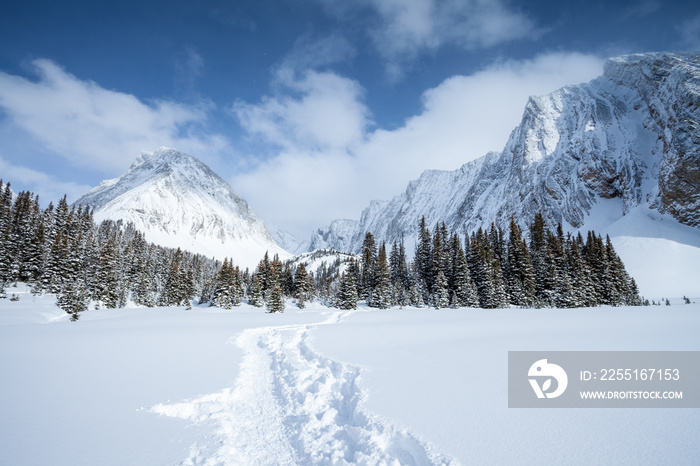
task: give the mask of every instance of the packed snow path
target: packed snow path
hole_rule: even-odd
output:
[[[185,465],[312,464],[415,465],[452,464],[453,460],[438,453],[429,445],[404,430],[400,430],[387,421],[360,409],[363,393],[358,385],[359,369],[324,357],[312,350],[307,343],[309,330],[318,325],[338,323],[345,313],[338,312],[323,323],[247,329],[236,337],[234,342],[246,351],[235,387],[187,401],[170,405],[160,404],[152,408],[154,412],[197,422],[215,422],[215,428],[211,436],[192,448]]]

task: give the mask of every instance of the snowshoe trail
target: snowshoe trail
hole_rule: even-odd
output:
[[[257,328],[244,331],[235,338],[235,343],[246,351],[235,387],[180,403],[155,405],[151,410],[156,413],[190,420],[196,423],[211,422],[215,427],[212,434],[192,447],[189,458],[184,461],[184,465],[240,465],[244,464],[275,465],[313,464],[412,465],[454,464],[453,460],[437,452],[433,447],[406,431],[397,428],[388,421],[361,409],[360,404],[364,395],[358,384],[360,369],[329,359],[315,352],[307,343],[309,330],[315,326],[337,323],[344,313],[337,313],[321,324]]]

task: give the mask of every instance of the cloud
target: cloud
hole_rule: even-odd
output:
[[[233,110],[243,128],[254,137],[262,137],[270,143],[288,150],[332,150],[349,147],[362,140],[367,125],[369,112],[363,103],[363,89],[357,82],[330,72],[307,71],[301,77],[297,77],[295,72],[287,69],[278,72],[275,83],[278,89],[278,95],[264,97],[260,103],[252,104],[241,101],[234,104]]]
[[[309,34],[305,34],[297,39],[292,49],[287,55],[278,68],[278,72],[301,71],[323,68],[336,63],[346,63],[354,58],[356,51],[352,44],[343,37],[335,34],[319,38],[316,38]]]
[[[426,169],[453,170],[489,151],[503,148],[511,131],[519,124],[528,96],[535,94],[545,94],[565,85],[587,81],[601,74],[603,61],[594,56],[571,53],[551,53],[528,60],[499,62],[469,76],[453,76],[423,94],[421,113],[406,120],[403,126],[394,130],[376,129],[368,131],[367,112],[362,103],[362,92],[358,84],[337,75],[310,73],[287,90],[291,95],[268,96],[258,104],[238,104],[242,126],[255,136],[262,136],[280,148],[276,156],[262,163],[248,173],[240,173],[231,178],[233,185],[263,217],[305,239],[314,228],[323,226],[337,218],[358,218],[371,199],[388,199],[404,190],[408,181],[416,178]],[[331,136],[323,127],[342,127],[341,135]]]
[[[386,60],[386,68],[391,78],[397,79],[402,76],[404,69],[425,53],[430,53],[445,45],[455,46],[468,50],[492,47],[499,44],[525,38],[537,38],[539,34],[532,19],[527,15],[510,7],[503,0],[365,0],[357,7],[373,12],[374,21],[363,21],[379,53]],[[319,0],[337,16],[347,16],[348,6],[340,6],[343,0]]]
[[[174,82],[176,90],[185,97],[195,97],[197,94],[195,89],[197,80],[201,77],[204,69],[204,60],[197,50],[193,46],[188,46],[174,59]]]
[[[32,72],[39,78],[35,81],[22,77],[0,72],[0,106],[7,116],[2,124],[12,124],[30,135],[48,150],[72,162],[75,166],[93,169],[112,174],[116,171],[126,169],[140,151],[165,145],[178,148],[193,155],[205,158],[228,150],[230,144],[225,137],[204,131],[209,107],[204,104],[189,105],[168,101],[144,102],[132,95],[105,89],[93,82],[80,80],[49,60],[39,59],[32,62]]]
[[[641,0],[643,1],[638,1],[626,7],[624,14],[625,17],[641,17],[649,15],[659,10],[662,6],[661,2],[654,0]]]
[[[2,157],[0,157],[0,172],[6,177],[4,183],[10,182],[12,186],[18,185],[22,186],[38,195],[43,206],[47,206],[49,201],[54,203],[66,195],[70,202],[87,192],[92,187],[72,182],[62,182],[47,174],[30,168],[14,165],[8,162]]]
[[[680,24],[677,29],[681,37],[681,44],[689,50],[696,50],[700,49],[700,14],[697,15],[688,19]]]

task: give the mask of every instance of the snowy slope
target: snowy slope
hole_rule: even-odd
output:
[[[291,233],[284,229],[275,225],[268,225],[268,230],[279,246],[289,253],[296,254],[308,251],[309,245],[308,240],[301,240]]]
[[[617,237],[647,237],[648,224],[624,222],[613,227],[614,223],[628,215],[644,216],[649,209],[665,214],[665,220],[694,227],[690,234],[700,235],[700,127],[700,53],[626,55],[607,61],[604,75],[586,84],[565,87],[545,96],[532,97],[526,106],[521,123],[512,133],[502,152],[489,154],[454,171],[427,171],[410,183],[404,193],[389,201],[374,201],[362,213],[360,220],[338,220],[312,234],[310,248],[331,248],[359,253],[365,233],[371,231],[377,239],[390,242],[404,237],[411,248],[420,218],[424,215],[429,225],[444,221],[451,230],[472,231],[494,222],[505,227],[512,216],[525,228],[537,212],[543,212],[552,226],[560,222],[569,230],[594,228]],[[685,247],[671,252],[674,258],[687,261]],[[643,294],[657,293],[657,288],[642,287]],[[605,222],[598,214],[605,209]],[[627,255],[641,247],[635,244]]]
[[[227,183],[197,159],[174,149],[161,148],[152,153],[142,152],[126,173],[117,179],[105,181],[78,200],[76,204],[89,205],[95,209],[95,218],[98,222],[106,219],[132,221],[136,228],[144,232],[148,240],[157,244],[174,248],[178,247],[222,260],[226,257],[233,258],[235,265],[253,268],[268,250],[270,255],[277,254],[284,258],[290,256],[275,241],[261,220],[244,199],[237,195]]]
[[[443,464],[698,464],[700,418],[694,409],[508,409],[507,352],[515,350],[683,350],[699,351],[700,304],[640,308],[548,309],[401,309],[342,312],[312,303],[303,311],[290,306],[284,314],[270,314],[246,304],[231,310],[208,308],[132,308],[87,311],[76,324],[56,306],[53,295],[35,296],[21,286],[7,290],[20,296],[19,302],[0,299],[0,367],[4,373],[0,391],[0,447],[4,464],[101,465],[242,464]]]

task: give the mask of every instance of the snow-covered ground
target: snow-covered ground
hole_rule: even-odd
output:
[[[695,409],[508,409],[507,404],[507,351],[512,350],[700,350],[700,304],[625,308],[548,310],[409,309],[340,311],[313,304],[303,311],[289,306],[284,314],[272,315],[245,305],[229,311],[196,307],[192,310],[131,308],[85,312],[76,324],[54,305],[52,296],[36,297],[13,288],[21,300],[0,299],[0,447],[2,464],[102,465],[237,464],[563,464],[700,464],[700,417]]]
[[[650,300],[659,300],[663,298],[679,298],[683,296],[700,296],[700,229],[681,224],[669,215],[660,214],[657,210],[639,205],[620,218],[621,202],[617,199],[599,201],[586,219],[585,227],[580,230],[584,236],[589,229],[603,235],[609,235],[617,253],[623,261],[627,270],[637,283],[641,295]],[[576,229],[568,229],[575,234]]]

